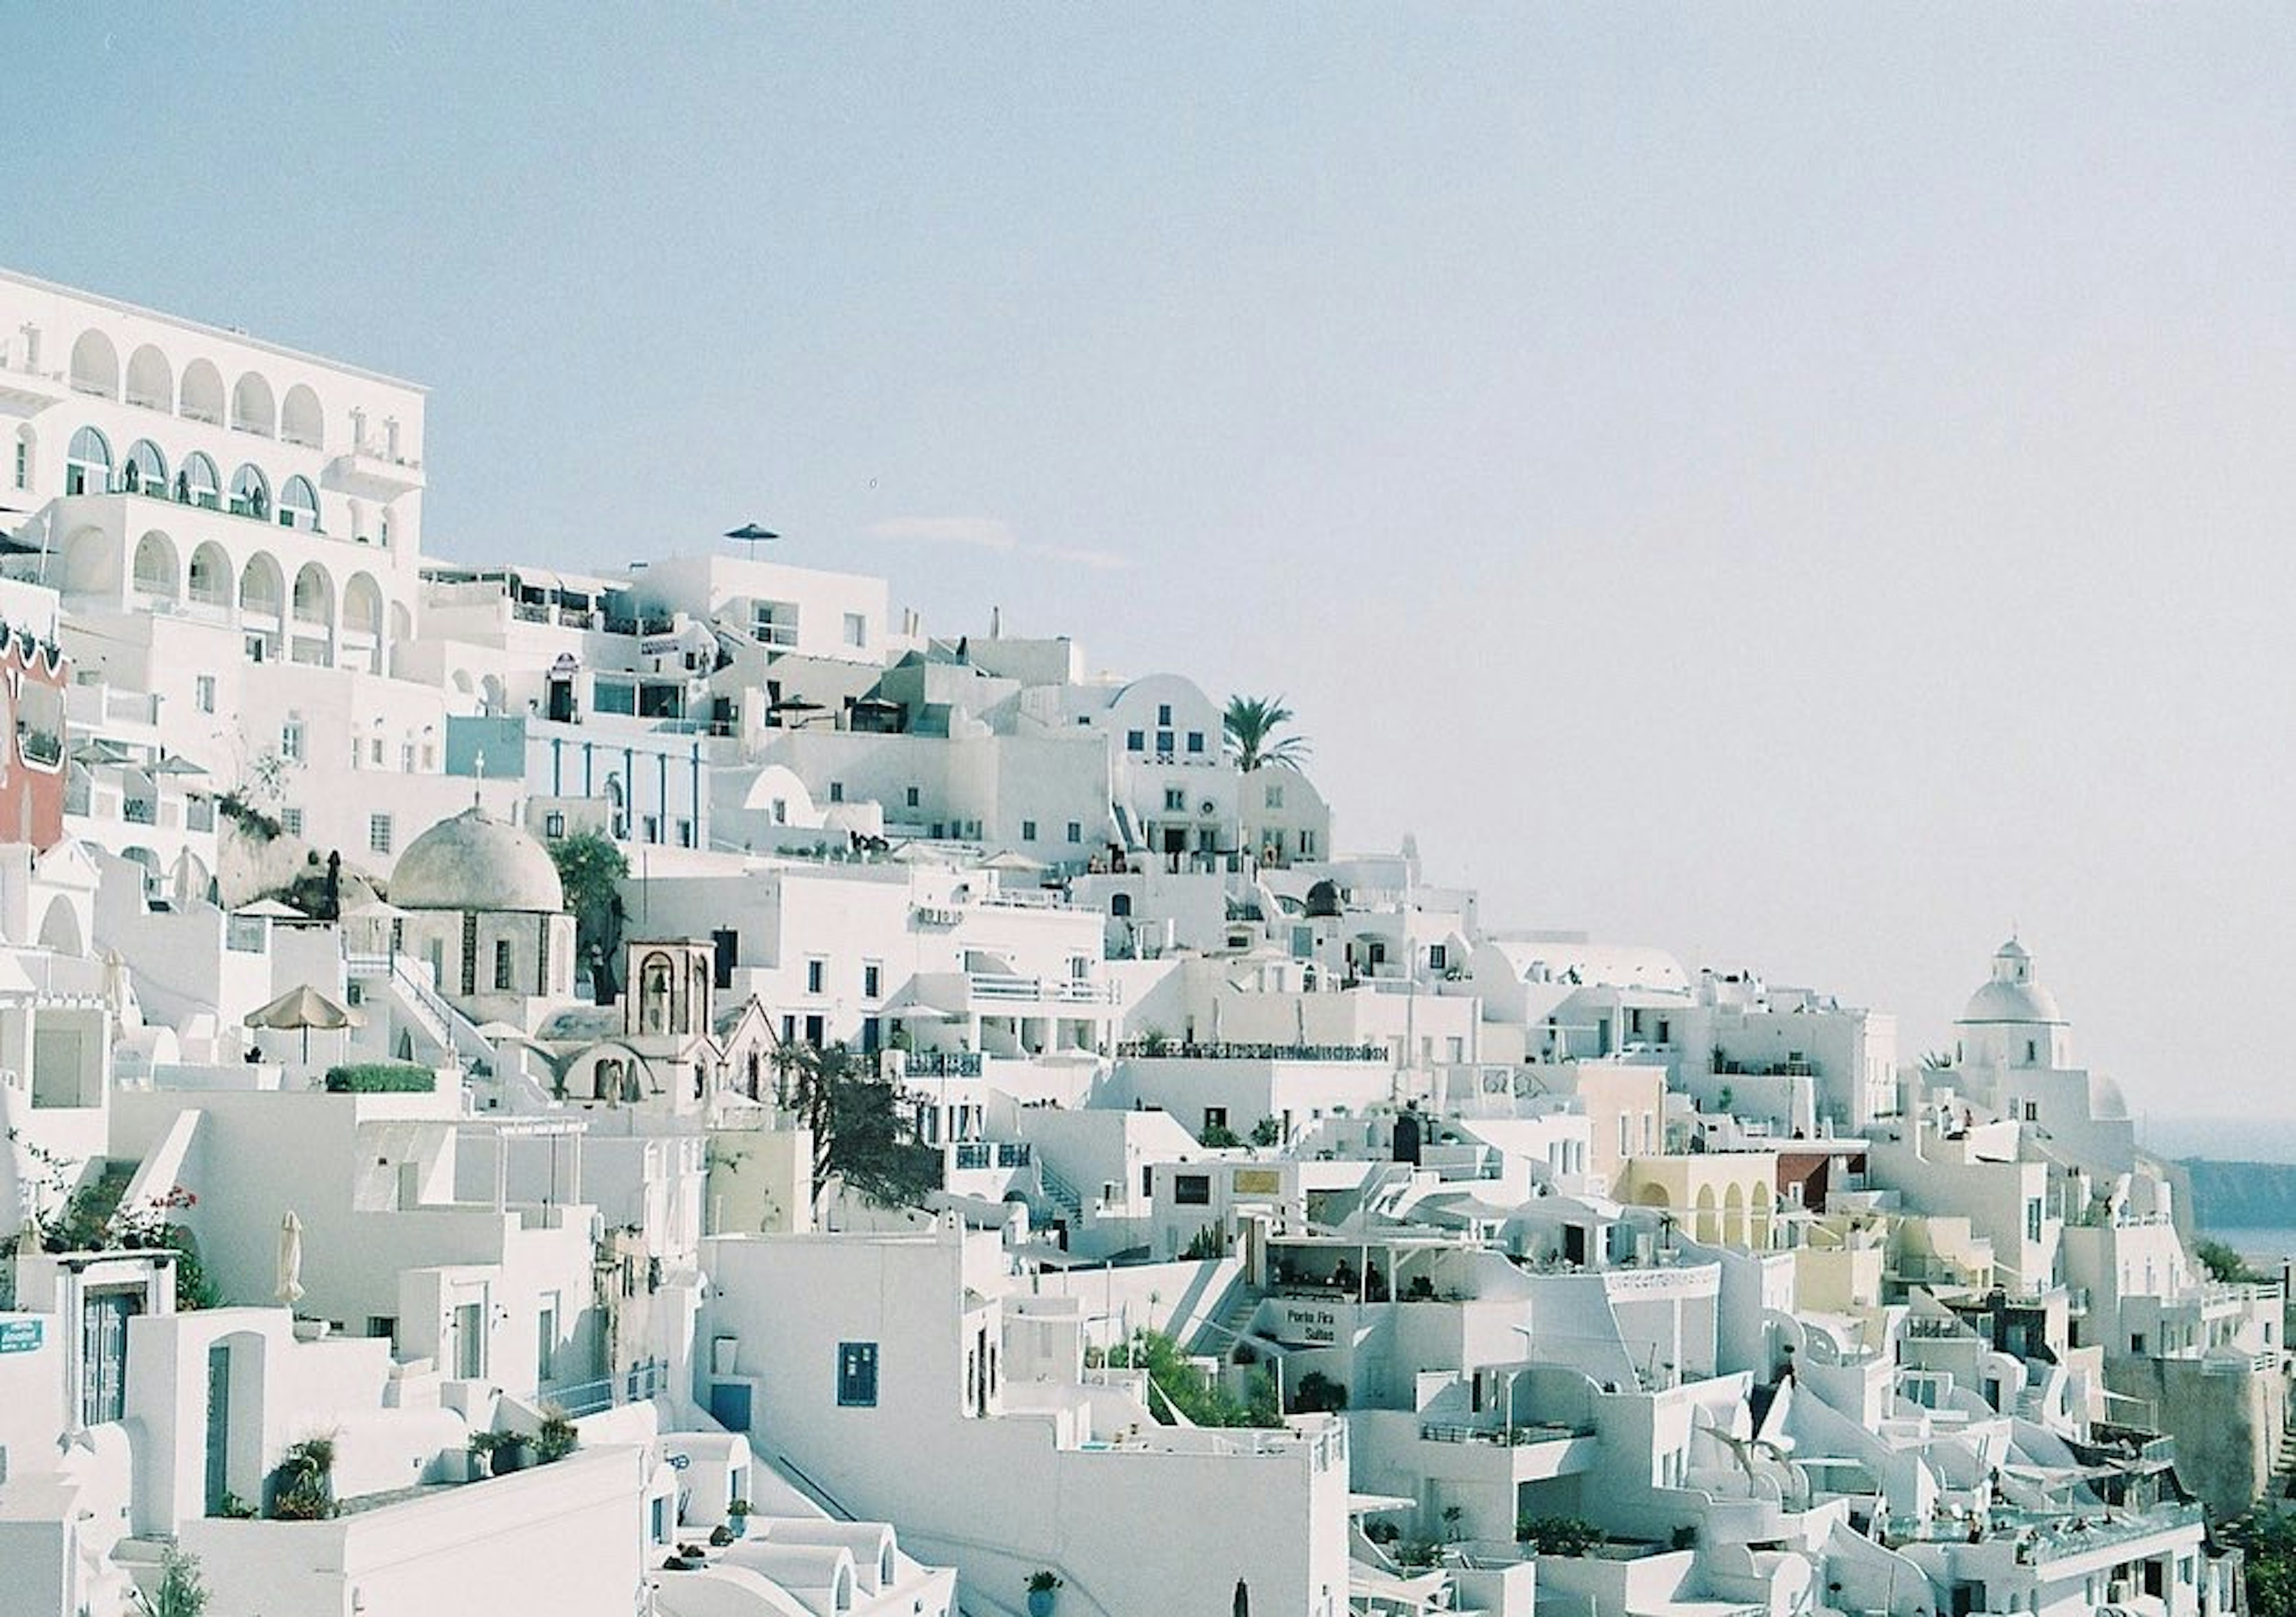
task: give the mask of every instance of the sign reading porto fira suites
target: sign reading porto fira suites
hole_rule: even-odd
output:
[[[1335,1344],[1338,1340],[1339,1320],[1332,1309],[1309,1304],[1284,1303],[1279,1306],[1278,1339],[1289,1343],[1316,1344]]]

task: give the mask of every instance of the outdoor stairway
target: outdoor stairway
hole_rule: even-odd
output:
[[[2296,1402],[2292,1404],[2282,1431],[2278,1462],[2264,1491],[2264,1497],[2270,1499],[2296,1498]]]
[[[98,1223],[109,1221],[118,1210],[141,1164],[135,1161],[110,1157],[97,1158],[93,1171],[81,1183],[87,1198],[86,1210],[90,1219]]]
[[[1226,1359],[1258,1310],[1261,1294],[1240,1276],[1231,1285],[1216,1311],[1201,1323],[1188,1347],[1191,1353]]]
[[[1081,1197],[1076,1188],[1052,1168],[1039,1154],[1036,1159],[1042,1195],[1052,1206],[1056,1218],[1064,1221],[1066,1227],[1072,1232],[1081,1229]]]

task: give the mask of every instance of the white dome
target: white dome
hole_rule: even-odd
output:
[[[1959,1021],[1963,1024],[2062,1024],[2063,1019],[2052,993],[2038,984],[1995,980],[1984,984],[1972,995]]]
[[[1992,977],[1972,995],[1960,1019],[1962,1025],[1984,1024],[2056,1025],[2064,1021],[2053,995],[2035,979],[2030,952],[2013,936],[1994,955]]]
[[[390,902],[405,910],[560,913],[564,908],[562,887],[553,859],[539,840],[513,825],[493,819],[475,807],[430,828],[409,845],[397,863],[389,889]]]

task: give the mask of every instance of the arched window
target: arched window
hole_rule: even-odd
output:
[[[324,625],[331,624],[333,617],[333,590],[328,576],[316,563],[306,565],[297,573],[291,596],[293,617],[299,623]]]
[[[85,427],[77,431],[70,442],[67,461],[65,491],[67,495],[110,492],[113,455],[107,439],[95,428]]]
[[[316,491],[308,479],[299,474],[289,478],[282,486],[279,508],[279,519],[282,526],[316,532],[319,530],[319,508]]]
[[[82,333],[75,343],[70,358],[70,384],[76,391],[95,394],[111,399],[119,396],[119,363],[115,347],[102,333],[92,330]]]
[[[226,553],[212,541],[198,546],[192,556],[189,573],[189,594],[194,601],[214,606],[229,606],[231,594],[232,565]]]
[[[274,395],[267,380],[258,373],[250,372],[242,375],[234,386],[232,397],[231,425],[234,429],[270,437],[275,434],[276,411]]]
[[[184,461],[178,477],[177,497],[184,502],[210,510],[220,509],[221,484],[218,470],[214,461],[203,453],[194,452]]]
[[[324,432],[322,411],[316,396],[308,386],[298,383],[289,388],[283,403],[281,417],[281,436],[285,441],[315,448],[323,447]]]
[[[267,519],[270,508],[270,491],[267,480],[260,470],[251,464],[242,464],[232,479],[230,510],[234,514],[254,517],[259,519]]]
[[[139,594],[174,599],[178,592],[176,552],[172,543],[164,534],[154,532],[145,534],[138,543],[133,559],[134,588]]]
[[[670,1029],[673,975],[671,961],[665,956],[656,955],[648,958],[641,972],[640,1026],[642,1032],[652,1034],[665,1033]]]
[[[181,381],[179,413],[188,419],[220,425],[225,421],[226,393],[221,373],[212,363],[201,358],[185,366]]]
[[[146,494],[157,498],[167,498],[168,487],[166,461],[159,449],[149,439],[138,439],[129,449],[122,466],[122,487],[127,492]]]
[[[154,347],[148,344],[138,347],[130,357],[126,375],[126,400],[129,404],[161,411],[172,411],[175,402],[175,384],[171,368],[164,355]]]

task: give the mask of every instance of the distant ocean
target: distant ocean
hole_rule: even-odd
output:
[[[2149,1112],[2139,1120],[2138,1140],[2142,1147],[2161,1156],[2177,1159],[2202,1157],[2229,1161],[2296,1163],[2296,1119],[2246,1116],[2175,1116]]]
[[[2296,1228],[2225,1228],[2203,1229],[2202,1236],[2226,1243],[2253,1268],[2277,1278],[2284,1262],[2296,1259]]]

